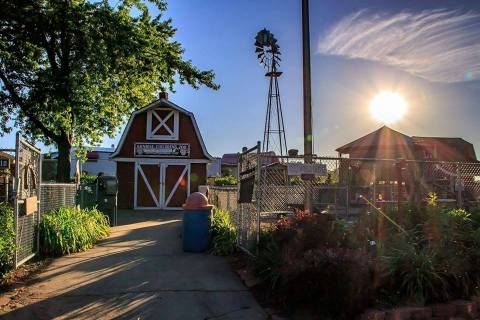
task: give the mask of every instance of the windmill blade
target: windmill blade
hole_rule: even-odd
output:
[[[259,47],[258,46],[255,50],[255,52],[263,52],[264,51],[263,48]]]

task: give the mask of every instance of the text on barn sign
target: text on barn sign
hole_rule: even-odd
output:
[[[135,143],[135,156],[138,157],[188,157],[190,154],[190,144],[186,143]]]

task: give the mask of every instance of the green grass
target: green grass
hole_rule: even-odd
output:
[[[40,227],[40,247],[43,254],[53,256],[58,256],[86,250],[90,248],[99,240],[107,236],[110,230],[108,222],[105,216],[95,208],[81,210],[73,206],[68,208],[61,208],[44,215]]]
[[[235,227],[231,221],[230,215],[227,211],[215,208],[212,214],[212,220],[211,227],[212,237],[211,252],[216,255],[228,255],[233,253],[236,249],[237,232]]]
[[[15,247],[15,238],[14,219],[14,215],[13,210],[8,204],[4,203],[0,203],[0,276],[4,274],[12,268],[14,263]]]

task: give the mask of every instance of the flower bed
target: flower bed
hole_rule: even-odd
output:
[[[480,214],[467,212],[460,209],[443,209],[433,201],[426,206],[420,207],[409,206],[401,209],[400,214],[387,213],[388,218],[374,211],[365,212],[352,224],[345,221],[332,219],[327,215],[309,214],[299,211],[292,217],[281,219],[269,229],[262,231],[258,257],[254,261],[253,269],[258,277],[270,286],[269,292],[273,301],[291,311],[307,308],[317,316],[335,319],[353,319],[369,308],[388,310],[385,314],[407,313],[414,319],[424,319],[417,315],[423,306],[441,303],[451,304],[451,300],[468,299],[479,294],[480,274]],[[404,319],[395,315],[385,319]],[[405,309],[392,310],[402,306],[412,307]],[[461,308],[462,304],[457,301],[456,308]],[[411,314],[404,310],[415,310]]]

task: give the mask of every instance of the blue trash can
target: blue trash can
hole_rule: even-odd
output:
[[[186,252],[203,252],[208,250],[210,241],[211,211],[213,206],[208,204],[208,199],[202,193],[196,192],[190,195],[183,206],[184,211],[183,214],[183,250]]]

